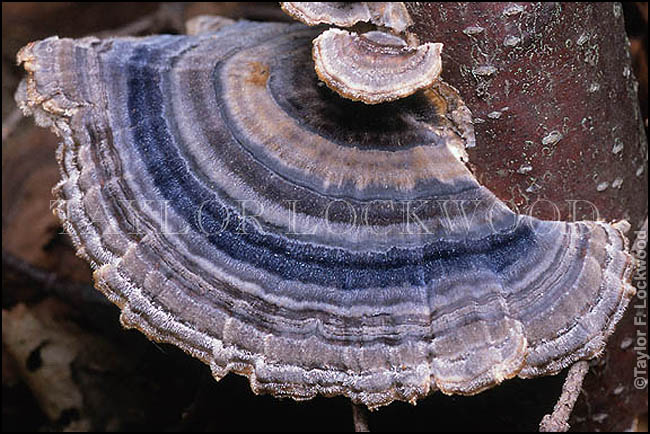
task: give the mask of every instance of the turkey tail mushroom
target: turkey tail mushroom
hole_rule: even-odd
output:
[[[417,91],[429,87],[438,80],[442,69],[440,56],[442,48],[441,43],[429,43],[410,48],[402,38],[383,32],[373,31],[361,35],[351,34],[345,30],[331,29],[324,32],[313,41],[313,55],[316,71],[320,79],[329,87],[345,98],[370,104],[375,104],[397,100],[413,94]]]
[[[56,211],[81,256],[92,265],[97,288],[122,309],[121,323],[140,330],[153,340],[171,343],[209,364],[216,380],[231,372],[247,376],[254,392],[297,399],[341,395],[372,408],[397,400],[413,402],[437,390],[470,396],[514,376],[552,375],[573,362],[598,356],[634,291],[629,281],[633,263],[622,231],[607,223],[543,221],[514,213],[478,182],[465,166],[465,147],[474,142],[470,113],[455,89],[439,80],[423,91],[387,104],[365,105],[339,98],[305,70],[312,69],[311,42],[319,32],[301,25],[238,22],[207,35],[73,40],[54,37],[25,46],[17,56],[28,74],[16,97],[22,109],[62,138],[57,155],[63,177],[54,192],[60,200]]]
[[[407,29],[413,22],[403,2],[281,2],[281,8],[292,17],[308,25],[329,24],[341,27],[351,27],[360,22],[367,22],[390,29],[396,33],[400,33]]]
[[[376,104],[401,99],[430,86],[438,79],[441,71],[440,55],[443,45],[439,43],[416,44],[416,36],[404,31],[413,23],[403,2],[352,2],[348,3],[302,2],[296,3],[286,2],[280,4],[286,13],[308,25],[330,24],[342,27],[351,27],[360,22],[369,22],[376,25],[378,29],[359,34],[333,28],[324,32],[313,41],[313,56],[317,74],[326,85],[342,97],[368,104]]]

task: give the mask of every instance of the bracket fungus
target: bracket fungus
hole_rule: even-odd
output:
[[[54,37],[27,45],[17,57],[29,74],[16,95],[20,106],[41,125],[50,127],[63,139],[57,154],[63,177],[54,190],[59,200],[56,210],[80,255],[92,265],[97,288],[122,309],[121,323],[140,330],[156,341],[172,343],[208,364],[217,380],[231,371],[248,377],[253,391],[298,399],[342,395],[373,408],[398,400],[413,402],[438,389],[447,394],[474,394],[510,378],[553,374],[576,361],[593,358],[601,352],[634,291],[629,282],[633,261],[619,226],[593,221],[543,221],[514,213],[478,182],[464,164],[466,147],[474,142],[470,113],[454,89],[442,81],[399,101],[371,106],[343,99],[322,85],[312,70],[311,43],[320,31],[297,24],[237,22],[208,35],[73,40]]]
[[[281,6],[284,12],[296,19],[308,25],[330,24],[342,27],[350,27],[360,22],[366,22],[388,28],[398,33],[402,32],[412,24],[410,15],[403,2],[282,2]]]
[[[415,47],[409,47],[406,42],[398,36],[378,31],[371,31],[361,35],[352,34],[341,29],[329,29],[313,40],[313,55],[316,71],[320,79],[340,95],[352,100],[373,104],[397,100],[410,95],[421,89],[429,87],[438,80],[442,67],[440,55],[442,48],[442,43],[428,43]]]
[[[439,43],[416,44],[417,37],[404,31],[413,23],[403,2],[359,2],[339,3],[317,2],[284,2],[281,7],[286,13],[308,25],[330,24],[342,27],[351,27],[361,21],[377,25],[378,29],[359,34],[335,28],[328,29],[313,41],[313,56],[317,74],[326,85],[343,97],[368,104],[376,104],[398,100],[430,86],[438,80],[442,68],[440,56],[443,44]],[[404,34],[404,39],[396,34]]]

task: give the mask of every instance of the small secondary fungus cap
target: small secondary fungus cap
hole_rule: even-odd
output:
[[[402,32],[413,23],[403,2],[282,2],[281,7],[287,14],[308,25],[330,24],[342,27],[350,27],[359,22],[369,22],[379,26],[388,27],[398,33]]]
[[[431,86],[439,77],[442,69],[441,62],[442,43],[429,43],[410,48],[405,41],[397,36],[378,31],[372,31],[359,35],[338,29],[331,29],[324,32],[313,41],[313,55],[316,71],[320,79],[340,95],[352,100],[373,104],[397,100],[413,94],[417,91]]]
[[[58,158],[63,176],[56,188],[57,212],[78,251],[93,267],[96,287],[122,309],[122,324],[139,329],[153,340],[172,343],[208,364],[217,380],[231,371],[248,377],[253,391],[300,399],[341,394],[373,408],[397,400],[414,402],[434,391],[472,395],[514,376],[529,377],[555,373],[574,362],[599,355],[634,291],[629,282],[633,261],[622,232],[603,222],[554,222],[516,215],[475,179],[462,162],[465,146],[472,142],[471,115],[455,90],[441,81],[406,99],[379,105],[365,105],[339,98],[305,70],[312,67],[311,42],[318,32],[302,25],[238,22],[210,34],[74,40],[54,37],[25,46],[17,57],[28,73],[16,96],[22,110],[61,136]]]

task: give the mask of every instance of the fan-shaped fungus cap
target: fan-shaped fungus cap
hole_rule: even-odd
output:
[[[313,41],[313,55],[316,71],[320,79],[340,95],[352,100],[361,101],[368,104],[374,104],[397,100],[403,98],[432,85],[440,77],[442,43],[429,43],[414,47],[409,47],[404,40],[396,36],[382,32],[374,31],[359,35],[338,29],[331,29],[324,32]]]
[[[634,291],[629,283],[632,263],[623,234],[613,226],[599,222],[552,222],[516,215],[477,182],[462,162],[463,148],[473,136],[468,111],[453,88],[441,82],[414,96],[384,105],[366,105],[343,100],[319,84],[316,74],[307,74],[314,31],[299,25],[239,23],[227,26],[210,35],[75,40],[51,38],[23,47],[18,58],[29,73],[17,97],[22,108],[62,137],[58,155],[63,178],[54,190],[59,199],[57,211],[80,254],[92,264],[97,288],[121,308],[123,325],[138,328],[154,340],[172,343],[208,364],[217,380],[232,371],[249,377],[254,392],[304,399],[318,395],[343,395],[373,408],[399,399],[412,402],[438,389],[446,393],[474,394],[516,375],[526,377],[555,373],[573,362],[598,355]]]
[[[403,2],[282,2],[281,7],[287,14],[308,25],[330,24],[342,27],[350,27],[359,22],[369,22],[376,25],[390,28],[399,34],[413,23]]]

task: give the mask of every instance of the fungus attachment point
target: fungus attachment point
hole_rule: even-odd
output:
[[[311,50],[316,31],[301,25],[237,22],[208,35],[200,25],[197,35],[75,40],[54,37],[27,45],[17,56],[28,73],[16,96],[21,109],[62,137],[58,155],[62,178],[55,188],[57,212],[80,254],[92,265],[97,288],[122,309],[122,324],[139,329],[153,340],[171,343],[209,364],[217,380],[231,371],[248,377],[253,391],[300,399],[341,394],[372,408],[398,400],[414,402],[434,391],[472,395],[517,375],[524,377],[553,374],[574,362],[598,356],[634,291],[629,282],[633,262],[620,229],[601,222],[554,222],[515,214],[478,182],[461,161],[473,138],[469,112],[455,90],[441,81],[414,95],[388,104],[364,105],[339,98],[305,70],[312,67]],[[359,54],[363,44],[383,47],[375,53],[385,62],[405,47],[393,37],[375,34],[357,38]]]
[[[397,36],[377,31],[373,31],[360,35],[337,29],[331,29],[324,32],[313,41],[313,55],[316,71],[320,79],[330,88],[345,98],[370,104],[375,104],[392,101],[411,95],[421,89],[429,87],[438,80],[441,72],[441,43],[429,43],[416,47],[409,47],[406,42]]]
[[[398,33],[402,32],[413,23],[403,2],[282,2],[281,7],[288,14],[294,18],[308,25],[329,24],[341,27],[350,27],[360,22],[368,22],[380,26],[386,27]]]

